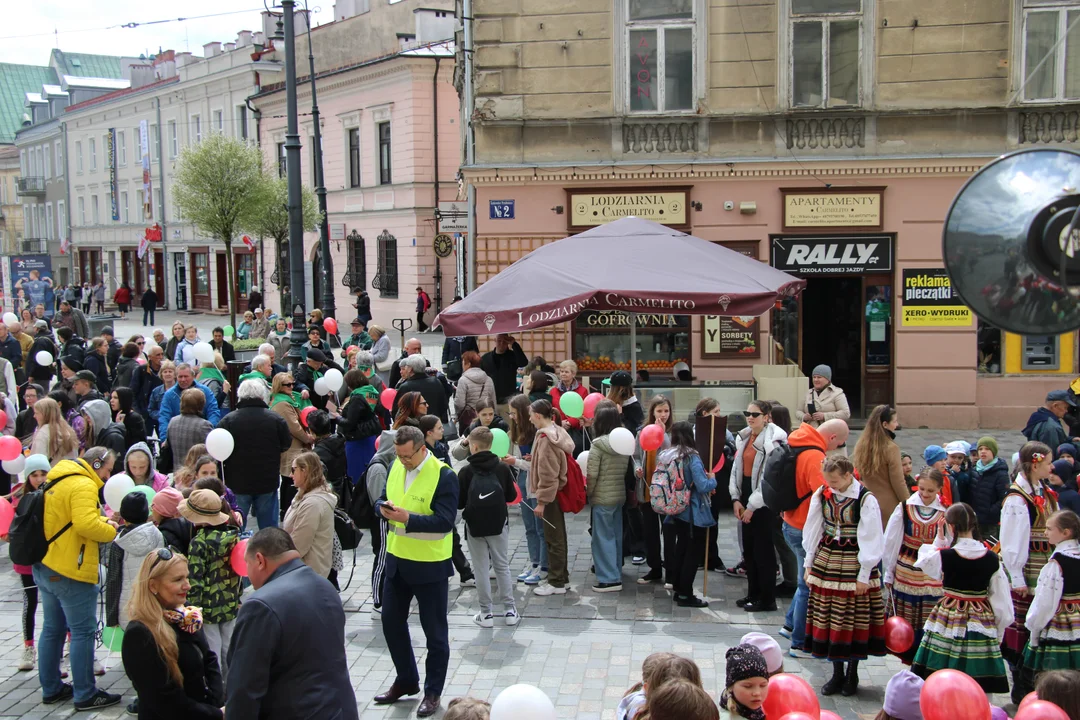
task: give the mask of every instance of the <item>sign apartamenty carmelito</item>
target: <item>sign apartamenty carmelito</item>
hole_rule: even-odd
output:
[[[842,193],[802,193],[789,191],[784,196],[784,224],[786,228],[848,227],[871,228],[880,228],[882,224],[882,195],[881,191]]]
[[[626,217],[638,217],[671,226],[681,226],[687,224],[687,191],[663,191],[584,192],[570,191],[570,227],[592,227],[602,225]]]

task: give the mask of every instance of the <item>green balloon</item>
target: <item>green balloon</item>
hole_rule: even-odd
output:
[[[119,627],[105,627],[102,631],[102,640],[104,645],[110,650],[118,652],[121,651],[124,634],[123,630]]]
[[[140,492],[146,496],[148,503],[152,502],[156,492],[150,485],[136,485],[134,489],[130,492]]]
[[[492,428],[491,430],[493,437],[491,452],[498,457],[504,457],[509,454],[510,448],[510,439],[506,432],[497,428]]]
[[[230,325],[226,325],[223,329],[223,334],[226,336],[231,336],[235,335],[235,328]]]
[[[567,417],[577,419],[582,418],[584,411],[584,401],[577,392],[567,391],[562,394],[560,400],[559,405],[560,409]]]

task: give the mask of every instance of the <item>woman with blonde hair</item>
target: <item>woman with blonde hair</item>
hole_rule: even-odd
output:
[[[296,496],[285,515],[282,527],[291,537],[303,561],[317,573],[328,578],[337,588],[336,575],[332,568],[333,540],[335,536],[334,510],[337,505],[337,498],[324,476],[322,464],[315,452],[306,451],[296,455],[291,464],[291,481],[297,492]]]
[[[231,387],[224,374],[226,364],[221,353],[215,350],[213,363],[199,365],[197,379],[202,384],[206,386],[213,392],[219,408],[226,411],[229,407],[229,395]]]
[[[207,446],[203,443],[198,443],[190,447],[184,459],[183,465],[177,468],[170,479],[172,486],[178,490],[186,496],[192,488],[197,478],[198,460],[207,454]]]
[[[55,400],[47,397],[38,400],[34,406],[33,411],[37,425],[31,445],[31,454],[41,454],[48,458],[51,466],[64,459],[73,460],[78,459],[79,443],[74,430],[64,418],[59,403]]]
[[[300,420],[300,396],[293,391],[295,381],[291,373],[277,373],[273,379],[270,404],[270,409],[279,415],[286,421],[292,441],[290,447],[281,454],[279,472],[281,477],[280,492],[280,514],[284,518],[296,492],[290,479],[292,474],[293,460],[300,454],[312,448],[314,441],[314,436],[306,430]]]
[[[371,324],[368,328],[368,332],[373,341],[373,345],[371,349],[373,360],[377,370],[382,373],[390,371],[390,366],[384,366],[389,357],[390,349],[390,341],[385,329],[381,326],[377,324]]]
[[[243,320],[236,329],[237,337],[239,339],[248,339],[251,328],[254,321],[254,313],[251,311],[246,311],[243,315]]]
[[[224,716],[225,692],[218,659],[209,647],[202,629],[202,611],[185,603],[190,589],[187,558],[167,548],[161,548],[145,557],[139,571],[128,606],[130,621],[124,631],[121,652],[125,670],[138,696],[137,711],[140,717],[210,720],[221,720]]]
[[[878,500],[884,527],[896,507],[907,501],[911,493],[904,479],[900,449],[895,440],[895,432],[900,424],[896,409],[888,405],[878,405],[871,413],[864,430],[855,446],[852,460],[859,473],[859,480]]]

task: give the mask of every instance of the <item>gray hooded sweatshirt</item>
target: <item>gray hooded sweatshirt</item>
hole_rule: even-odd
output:
[[[123,550],[122,573],[119,607],[120,627],[126,627],[129,620],[127,606],[143,560],[147,555],[164,546],[164,540],[160,531],[153,523],[148,521],[119,535],[114,542]]]
[[[142,452],[149,459],[148,480],[141,484],[151,485],[156,492],[167,486],[167,477],[161,474],[156,471],[156,463],[152,453],[146,442],[137,442],[130,447],[124,457],[124,471],[135,480],[135,476],[131,471],[129,463],[131,457],[133,453]],[[136,484],[140,484],[138,480],[136,478]]]
[[[366,476],[368,495],[372,505],[382,497],[385,492],[389,469],[393,464],[395,457],[394,440],[397,432],[393,430],[383,430],[378,441],[379,447],[369,466]]]

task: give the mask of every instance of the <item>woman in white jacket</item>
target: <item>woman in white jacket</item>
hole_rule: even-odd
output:
[[[772,538],[772,530],[775,520],[775,513],[765,506],[761,490],[761,485],[766,458],[787,436],[783,429],[768,421],[771,405],[766,401],[754,400],[744,412],[749,426],[736,435],[736,449],[729,482],[729,493],[734,505],[735,517],[741,521],[743,555],[748,583],[748,595],[735,603],[747,611],[776,611],[775,582],[777,567]]]
[[[460,416],[465,407],[477,408],[478,403],[485,400],[494,407],[496,401],[494,385],[492,380],[480,366],[480,355],[474,351],[465,351],[461,357],[463,372],[458,382],[453,401],[456,415]]]

